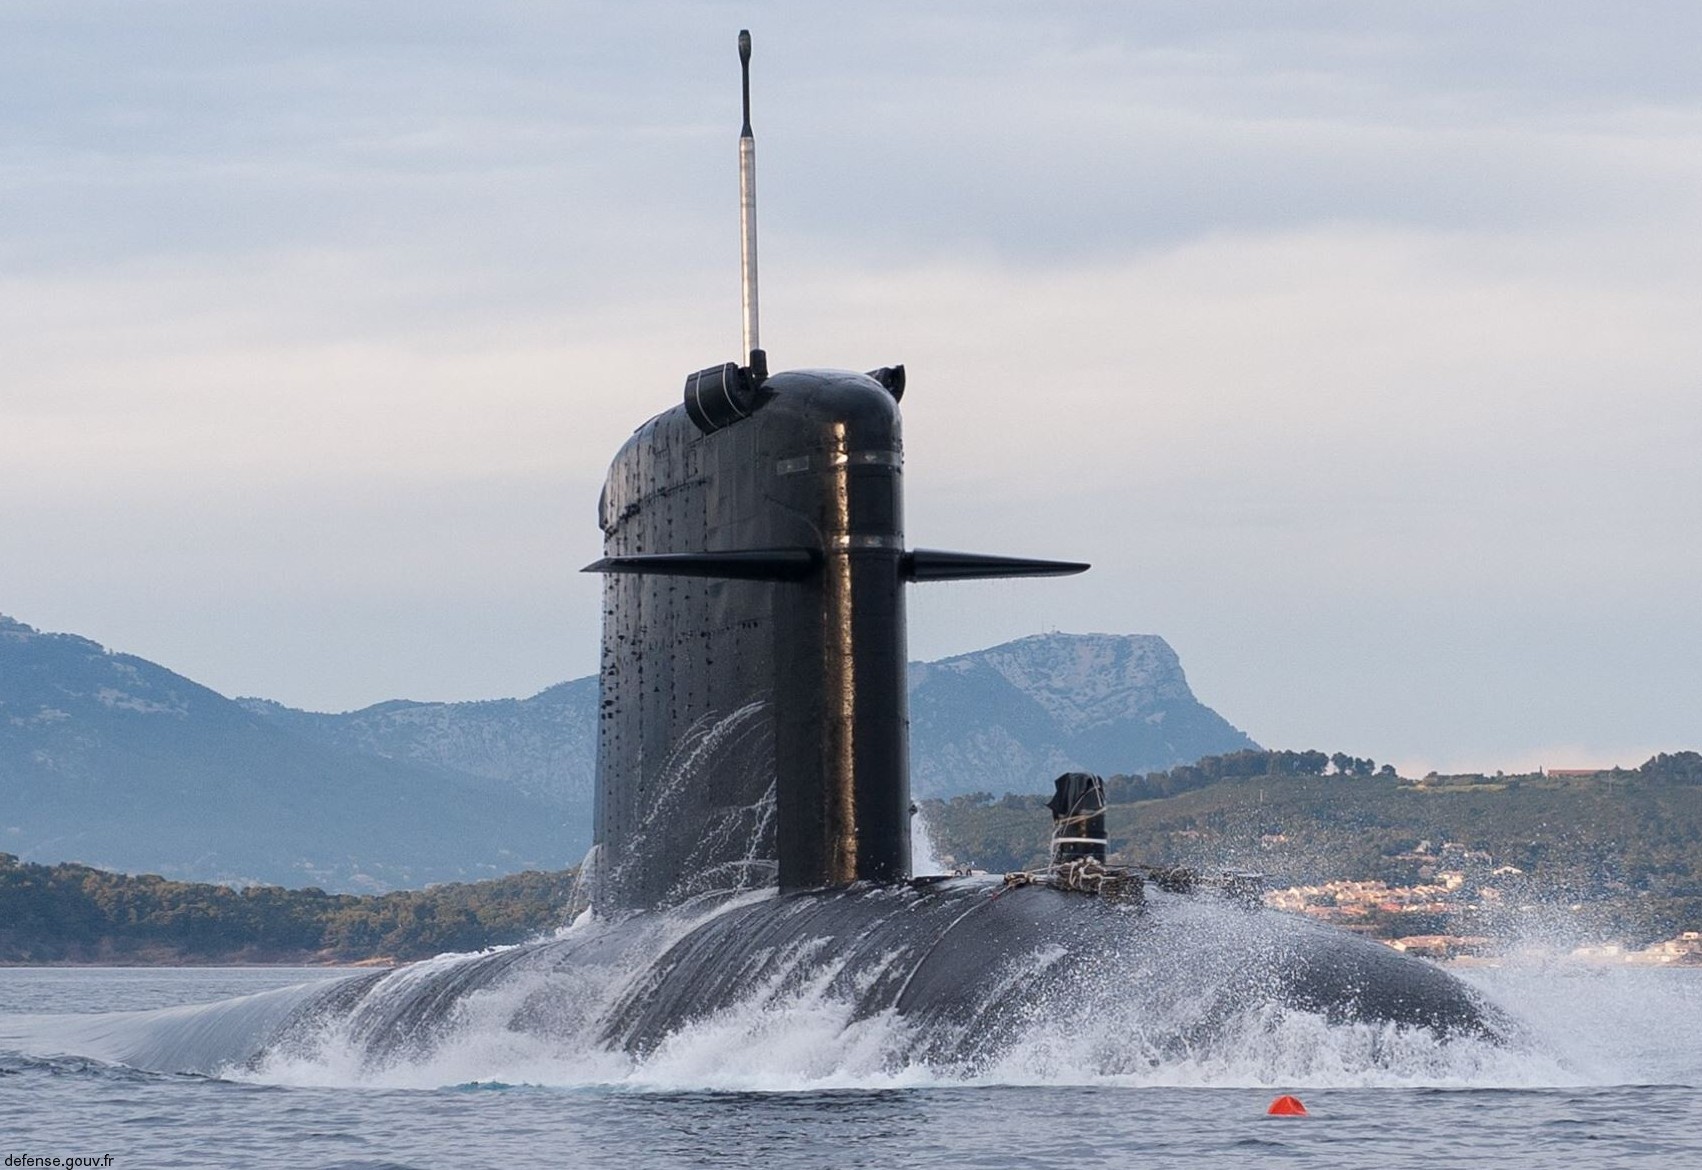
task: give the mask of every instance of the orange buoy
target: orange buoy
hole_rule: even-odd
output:
[[[1308,1116],[1308,1111],[1298,1098],[1291,1095],[1283,1095],[1276,1098],[1271,1104],[1268,1110],[1268,1115],[1279,1116]]]

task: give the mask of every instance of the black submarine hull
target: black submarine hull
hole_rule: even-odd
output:
[[[280,1019],[275,1012],[262,1029],[196,1050],[184,1048],[184,1020],[172,1020],[114,1057],[163,1071],[217,1073],[289,1061],[360,1067],[369,1074],[430,1060],[474,1031],[524,1034],[563,1054],[603,1051],[645,1061],[679,1035],[756,1013],[784,1014],[804,1004],[833,1005],[847,1025],[884,1016],[894,1024],[885,1058],[892,1067],[925,1067],[947,1075],[975,1075],[1040,1042],[1074,1055],[1085,1072],[1112,1075],[1243,1043],[1245,1031],[1299,1013],[1330,1024],[1428,1033],[1439,1043],[1460,1039],[1502,1042],[1513,1032],[1500,1012],[1442,969],[1294,916],[1207,895],[1150,893],[1143,903],[1120,903],[1037,885],[1008,885],[998,878],[957,878],[733,900],[695,918],[683,911],[575,926],[556,939],[344,980],[312,989]],[[223,1029],[203,1023],[198,1033],[209,1040]]]
[[[249,1076],[305,1067],[380,1079],[393,1070],[422,1067],[465,1044],[481,1051],[508,1035],[563,1059],[614,1055],[636,1067],[697,1030],[766,1028],[796,1012],[829,1010],[843,1030],[867,1021],[885,1025],[882,1060],[891,1069],[924,1069],[946,1077],[979,1076],[1040,1048],[1051,1062],[1091,1076],[1141,1072],[1172,1061],[1235,1057],[1261,1032],[1300,1020],[1363,1030],[1369,1048],[1403,1034],[1441,1047],[1453,1042],[1502,1044],[1517,1037],[1503,1013],[1441,968],[1295,916],[1208,895],[1149,891],[1144,902],[1124,902],[979,876],[735,899],[712,908],[632,916],[620,922],[582,922],[556,938],[198,1007],[93,1023],[87,1054],[161,1072]]]

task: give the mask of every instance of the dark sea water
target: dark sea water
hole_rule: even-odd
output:
[[[1551,964],[1464,972],[1522,1023],[1528,1039],[1513,1049],[1382,1041],[1360,1029],[1314,1023],[1250,1033],[1246,1048],[1182,1054],[1115,1077],[1081,1072],[1070,1060],[1070,1037],[1039,1044],[969,1078],[891,1063],[887,1021],[848,1022],[824,1001],[707,1022],[642,1062],[607,1053],[558,1052],[507,1030],[470,1028],[461,1042],[420,1065],[401,1063],[377,1072],[327,1057],[210,1077],[140,1071],[97,1058],[90,1037],[122,1033],[134,1017],[89,1015],[200,1003],[347,973],[300,969],[0,969],[0,1158],[111,1158],[111,1167],[746,1167],[1286,1167],[1702,1165],[1702,972]],[[1298,1093],[1311,1116],[1284,1120],[1264,1115],[1273,1095]]]

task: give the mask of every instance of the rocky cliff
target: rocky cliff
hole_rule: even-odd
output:
[[[1110,774],[1161,770],[1205,756],[1256,747],[1251,739],[1193,696],[1174,650],[1157,635],[1051,634],[1031,636],[989,649],[910,667],[912,784],[918,797],[948,796],[968,792],[1040,792],[1061,771],[1078,769]]]

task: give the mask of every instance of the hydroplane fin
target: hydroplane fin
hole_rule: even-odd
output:
[[[932,581],[1072,575],[1088,570],[1088,563],[1056,561],[925,549],[917,549],[904,556],[904,575],[908,580],[918,582]]]

